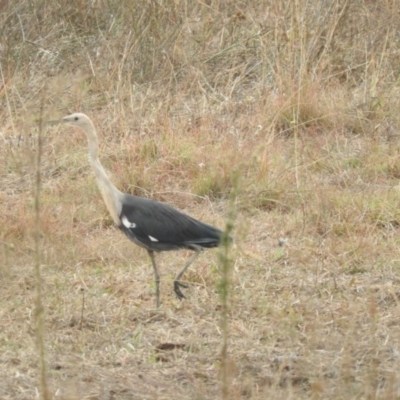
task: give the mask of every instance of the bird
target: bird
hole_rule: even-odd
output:
[[[98,154],[98,138],[95,127],[91,119],[85,113],[74,113],[62,118],[63,122],[69,125],[78,127],[86,133],[88,144],[88,152],[89,162],[96,178],[98,186],[106,206],[116,226],[131,240],[137,245],[146,249],[151,261],[154,273],[156,303],[157,309],[160,305],[160,277],[156,263],[155,256],[156,252],[184,249],[188,249],[194,252],[175,277],[173,282],[175,295],[181,300],[185,297],[180,288],[188,288],[180,280],[185,272],[197,257],[203,249],[218,247],[221,243],[223,233],[220,229],[200,221],[188,215],[165,203],[151,199],[124,193],[119,190],[113,185],[101,163]],[[233,240],[229,236],[228,243]]]

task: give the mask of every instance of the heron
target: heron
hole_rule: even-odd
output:
[[[223,231],[189,216],[167,204],[155,200],[124,193],[118,190],[111,182],[99,159],[98,152],[98,138],[94,124],[88,116],[82,113],[74,113],[63,118],[63,122],[79,128],[85,132],[87,137],[89,162],[92,168],[105,204],[116,226],[131,240],[137,245],[146,249],[151,261],[154,273],[155,284],[156,306],[160,307],[160,277],[155,258],[155,252],[183,249],[188,249],[194,252],[183,267],[174,278],[174,291],[179,300],[186,298],[180,289],[188,286],[180,282],[184,273],[198,256],[203,249],[217,247],[221,242]]]

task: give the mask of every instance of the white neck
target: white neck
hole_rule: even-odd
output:
[[[115,223],[119,225],[120,221],[119,217],[121,210],[121,197],[124,195],[112,184],[98,158],[98,138],[92,122],[85,127],[85,131],[87,135],[89,147],[88,150],[88,155],[90,164],[95,175],[104,201]]]

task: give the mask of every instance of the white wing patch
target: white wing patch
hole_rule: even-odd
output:
[[[148,234],[149,239],[153,242],[158,242],[159,240],[149,235]]]
[[[122,216],[121,221],[124,226],[129,229],[130,228],[135,228],[136,226],[137,225],[133,222],[130,222],[127,218],[126,216]]]

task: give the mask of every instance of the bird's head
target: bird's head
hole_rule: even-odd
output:
[[[93,125],[91,121],[88,116],[82,113],[73,113],[73,114],[66,116],[62,118],[62,121],[70,125],[76,126],[86,131],[92,127]]]

